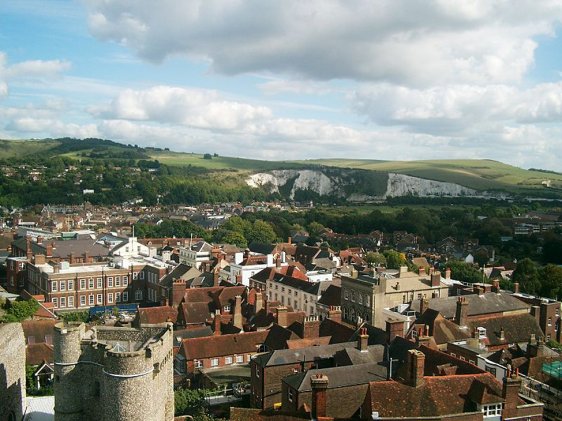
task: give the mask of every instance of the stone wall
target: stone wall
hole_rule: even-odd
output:
[[[0,324],[0,420],[17,420],[22,419],[25,402],[25,363],[26,355],[24,334],[20,323],[10,323],[8,324]]]

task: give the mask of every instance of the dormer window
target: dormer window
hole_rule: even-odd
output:
[[[231,310],[231,306],[232,305],[228,304],[224,306],[223,309],[226,312],[230,312]]]

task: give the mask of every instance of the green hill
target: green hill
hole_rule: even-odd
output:
[[[178,170],[173,175],[192,174],[194,169],[204,169],[207,174],[217,173],[226,176],[224,172],[228,170],[230,182],[241,185],[244,177],[251,173],[280,169],[325,168],[324,167],[357,169],[382,173],[393,172],[438,181],[454,183],[477,190],[501,191],[515,194],[547,197],[562,197],[562,174],[548,171],[523,169],[491,160],[442,160],[396,161],[335,159],[323,159],[300,161],[270,161],[206,155],[171,151],[167,149],[126,145],[109,140],[60,138],[60,139],[26,140],[0,140],[0,159],[6,162],[12,158],[26,160],[64,157],[76,160],[137,160],[157,160],[159,163]],[[185,167],[192,170],[184,172]]]

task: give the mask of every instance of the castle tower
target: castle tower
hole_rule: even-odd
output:
[[[82,396],[78,391],[81,390],[81,384],[83,380],[81,371],[77,364],[82,354],[80,343],[85,333],[85,324],[68,324],[64,323],[57,323],[54,328],[54,359],[55,363],[54,367],[55,421],[78,421],[84,419]]]

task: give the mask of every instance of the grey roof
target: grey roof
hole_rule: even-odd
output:
[[[322,294],[320,299],[318,300],[318,304],[322,304],[328,306],[341,306],[341,287],[334,285],[330,285]]]
[[[378,363],[384,360],[386,346],[382,345],[370,345],[365,353],[354,347],[349,347],[337,352],[334,356],[334,359],[338,365],[361,365],[371,363]]]
[[[201,272],[195,268],[188,265],[182,263],[177,266],[168,274],[162,278],[159,282],[160,285],[168,288],[172,288],[173,280],[178,279],[186,280],[195,278],[201,275]]]
[[[299,363],[305,361],[309,362],[319,358],[332,358],[335,353],[348,347],[355,347],[356,343],[347,342],[349,343],[343,343],[317,346],[300,349],[290,349],[278,350],[259,355],[255,359],[256,363],[262,366],[272,366]]]
[[[491,313],[497,313],[528,309],[530,306],[514,297],[510,293],[502,292],[499,293],[491,292],[480,295],[476,294],[463,295],[468,305],[468,316],[473,316]],[[434,298],[429,300],[429,308],[439,311],[445,318],[451,319],[455,317],[457,301],[458,297],[453,296],[444,298]],[[412,309],[419,311],[420,304],[419,300],[412,301]]]
[[[318,374],[322,374],[327,376],[329,380],[328,389],[364,384],[374,381],[386,380],[387,370],[386,366],[376,363],[370,363],[353,366],[344,366],[321,369],[312,369],[305,372],[292,375],[283,378],[283,381],[293,388],[301,392],[308,392],[312,390],[310,378]]]
[[[310,294],[318,295],[320,291],[321,283],[319,282],[310,282],[306,281],[296,278],[288,276],[275,276],[275,282],[293,288],[297,289]]]

